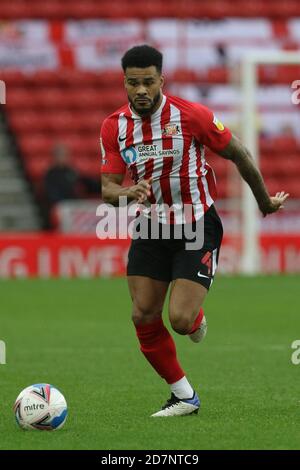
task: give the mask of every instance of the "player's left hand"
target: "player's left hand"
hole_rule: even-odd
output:
[[[278,191],[274,197],[270,197],[269,204],[265,207],[261,208],[261,213],[262,211],[263,216],[276,212],[284,207],[283,204],[289,196],[289,194],[283,191],[279,192]]]

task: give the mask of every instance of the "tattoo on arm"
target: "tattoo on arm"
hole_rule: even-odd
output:
[[[118,205],[120,196],[127,196],[127,188],[122,187],[122,183],[124,179],[124,174],[101,174],[102,192],[102,197],[105,202],[114,205]]]
[[[254,195],[261,210],[270,203],[270,197],[267,190],[262,176],[247,148],[243,145],[237,137],[233,136],[232,137],[231,141],[225,149],[219,153],[222,157],[233,161],[237,167],[239,172],[244,180],[248,183]]]

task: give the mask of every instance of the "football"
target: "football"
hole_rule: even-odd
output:
[[[51,431],[62,428],[67,418],[67,403],[62,393],[50,384],[34,384],[24,389],[18,396],[14,405],[14,411],[17,423],[23,429],[34,429]]]

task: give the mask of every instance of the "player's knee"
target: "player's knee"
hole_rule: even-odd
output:
[[[162,313],[161,310],[153,308],[154,307],[134,304],[132,314],[132,320],[135,326],[139,326],[138,325],[150,323],[160,317]]]
[[[189,315],[180,315],[176,314],[178,315],[170,315],[170,322],[173,329],[173,330],[179,334],[184,335],[188,334],[191,330],[193,325],[193,321]]]

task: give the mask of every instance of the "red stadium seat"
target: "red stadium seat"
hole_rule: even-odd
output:
[[[2,70],[1,73],[1,80],[2,80],[6,83],[7,87],[21,86],[25,86],[24,85],[25,78],[24,75],[21,71],[11,70]]]
[[[41,155],[50,155],[52,151],[53,145],[53,138],[43,134],[30,134],[28,135],[24,135],[19,138],[19,144],[21,149],[22,155],[26,158],[34,157],[38,157]]]
[[[215,67],[210,69],[209,69],[207,73],[207,81],[210,83],[230,83],[230,76],[228,68],[222,67]]]
[[[299,150],[298,143],[295,137],[296,136],[282,136],[280,135],[273,138],[273,144],[274,148],[276,148],[278,152],[282,153],[283,151],[286,155],[286,153],[293,152],[297,150]]]
[[[101,103],[101,108],[104,110],[109,110],[116,109],[120,107],[124,104],[126,103],[126,96],[124,91],[119,89],[117,90],[109,90],[111,89],[105,90],[104,88],[98,98],[99,99],[99,103]]]
[[[49,155],[45,155],[41,154],[38,158],[27,158],[25,161],[25,168],[28,175],[31,179],[36,180],[40,180],[44,176],[46,172],[53,163],[52,159]]]
[[[186,2],[181,0],[169,2],[161,0],[145,0],[141,2],[137,0],[87,0],[83,2],[79,0],[53,0],[49,1],[31,0],[1,0],[1,19],[8,19],[34,18],[61,19],[73,18],[77,19],[92,18],[132,18],[133,14],[135,18],[171,17],[192,18],[210,18],[239,17],[257,17],[261,16],[273,18],[299,17],[299,0],[292,0],[265,2],[258,0],[233,2],[229,0],[201,0],[190,0]]]
[[[70,5],[67,4],[58,0],[53,0],[49,1],[39,2],[35,0],[31,0],[31,10],[28,17],[39,18],[46,18],[50,20],[58,18],[65,19],[70,16]]]
[[[95,76],[96,83],[95,84],[102,87],[108,87],[112,88],[117,87],[122,87],[124,78],[123,77],[123,72],[112,70],[106,70],[96,75]]]
[[[99,110],[82,112],[78,111],[74,112],[64,110],[55,112],[54,110],[49,111],[36,111],[10,112],[9,115],[9,121],[13,129],[20,134],[45,132],[52,133],[89,132],[95,132],[95,136],[100,133],[100,126],[106,114]]]
[[[78,157],[73,157],[72,161],[74,168],[76,168],[78,172],[82,174],[87,176],[94,177],[97,175],[100,175],[100,158],[85,158],[82,156],[76,156]]]
[[[53,146],[58,142],[62,142],[69,148],[71,161],[75,168],[82,173],[93,177],[99,174],[99,137],[101,125],[106,116],[127,102],[127,98],[122,86],[123,73],[115,70],[95,71],[83,71],[65,67],[63,70],[43,70],[25,73],[10,71],[1,72],[1,77],[8,85],[7,100],[8,120],[11,130],[15,132],[27,173],[37,186],[53,159]],[[4,10],[11,3],[6,10],[17,18],[30,8],[33,17],[48,15],[48,18],[65,18],[71,8],[73,18],[96,17],[101,11],[105,17],[115,17],[119,19],[133,11],[142,18],[152,17],[155,10],[159,17],[181,16],[188,17],[193,11],[195,19],[205,12],[209,12],[216,17],[231,15],[254,15],[254,5],[260,4],[261,11],[265,11],[267,3],[256,0],[252,4],[242,8],[229,0],[178,2],[176,9],[173,2],[158,0],[146,0],[142,3],[138,0],[119,0],[115,2],[92,0],[85,1],[71,0],[44,2],[37,0],[18,0],[14,2],[3,0]],[[269,189],[272,193],[282,189],[290,192],[292,197],[300,197],[299,181],[300,173],[299,155],[300,147],[295,138],[287,135],[260,140],[261,167]],[[179,69],[170,74],[169,79],[179,83],[230,83],[228,67],[212,67],[199,73],[193,70]],[[216,172],[219,198],[223,198],[234,195],[230,185],[231,163],[208,152],[208,161]],[[260,68],[260,78],[267,83],[291,83],[300,73],[300,67],[272,66]],[[287,0],[290,5],[296,5],[291,1]]]
[[[17,0],[13,1],[7,0],[2,0],[1,3],[1,18],[4,19],[14,19],[14,20],[18,19],[31,17],[30,12],[30,4],[24,0]]]
[[[294,136],[285,136],[279,135],[272,138],[264,138],[260,139],[259,146],[261,154],[271,154],[271,155],[284,153],[284,154],[292,152],[292,153],[300,151],[300,144]]]
[[[62,81],[61,71],[59,70],[38,70],[31,76],[31,81],[34,86],[38,87],[42,85],[47,86],[54,86],[61,85]]]
[[[69,111],[62,110],[64,111],[54,112],[48,115],[49,129],[54,132],[63,131],[74,132],[80,130],[82,120],[81,116],[75,115]]]
[[[42,120],[40,115],[32,111],[25,111],[20,113],[18,112],[10,112],[8,118],[9,116],[9,121],[14,131],[18,134],[42,131],[45,129],[45,123],[43,118]]]
[[[99,139],[89,137],[85,137],[81,135],[80,136],[73,134],[63,135],[61,138],[61,142],[65,144],[70,150],[70,154],[75,157],[79,155],[89,157],[98,157],[99,153]]]
[[[95,2],[92,0],[86,0],[83,2],[73,2],[72,17],[77,19],[88,18],[100,18],[107,15],[107,11],[105,14],[105,10],[111,6],[104,3],[106,2]],[[66,5],[66,8],[70,8],[69,5]]]
[[[283,184],[282,186],[283,186],[282,190],[287,190],[285,191],[289,192],[291,198],[296,198],[300,199],[300,194],[299,175],[297,178],[289,179],[287,181],[286,185]]]
[[[76,87],[85,87],[90,85],[93,86],[97,85],[96,76],[98,75],[93,72],[84,71],[75,69],[63,69],[61,72],[60,77],[63,84],[71,88]]]
[[[84,110],[91,110],[95,108],[98,109],[103,109],[105,98],[105,90],[103,90],[92,88],[77,88],[70,91],[66,94],[65,105],[71,108],[76,108]]]
[[[258,78],[260,83],[275,84],[291,84],[295,79],[295,77],[299,76],[300,71],[300,67],[295,65],[288,65],[263,65],[259,66],[258,71]],[[296,47],[293,49],[296,50]]]
[[[30,109],[30,108],[35,106],[36,97],[35,93],[33,93],[30,91],[24,88],[14,88],[10,86],[7,87],[7,92],[6,103],[9,108],[26,109]]]
[[[196,72],[192,70],[187,69],[183,69],[177,68],[173,73],[168,76],[169,80],[180,83],[192,83],[198,81],[199,79]]]
[[[41,108],[52,109],[52,110],[63,109],[66,107],[66,94],[63,89],[57,88],[53,88],[43,87],[36,92],[36,100]]]

